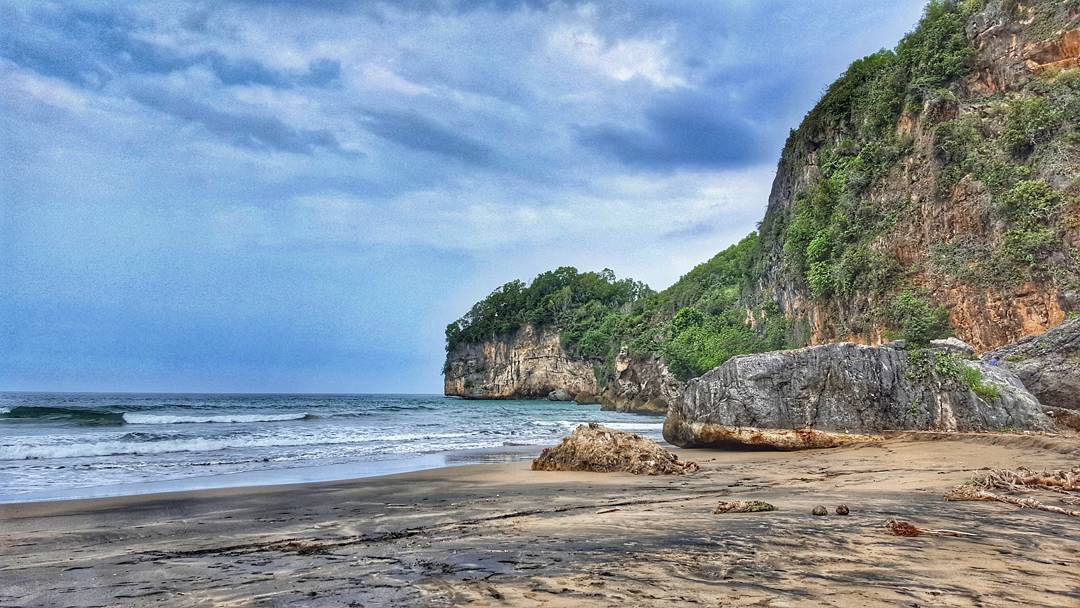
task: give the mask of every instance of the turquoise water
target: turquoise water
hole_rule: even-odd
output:
[[[495,459],[531,457],[542,445],[551,445],[579,424],[594,421],[660,439],[661,418],[600,411],[599,406],[547,401],[470,401],[426,395],[301,395],[33,393],[0,393],[0,502],[128,494],[155,491],[349,478]]]

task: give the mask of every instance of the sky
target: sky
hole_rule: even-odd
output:
[[[699,263],[754,230],[762,215],[783,141],[828,85],[854,59],[896,43],[918,21],[923,0],[758,0],[563,2],[491,0],[135,2],[0,2],[0,330],[0,390],[440,393],[444,327],[499,285],[566,264],[585,270],[608,268],[662,290]]]

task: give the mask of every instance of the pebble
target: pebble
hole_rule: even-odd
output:
[[[828,514],[827,507],[820,505],[813,507],[812,514],[816,516],[824,516]]]

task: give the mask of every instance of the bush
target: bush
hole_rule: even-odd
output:
[[[1035,96],[1020,99],[1012,103],[1009,107],[1006,119],[1006,127],[1001,136],[1001,141],[1005,150],[1016,155],[1023,155],[1029,153],[1037,143],[1045,140],[1061,122],[1060,112],[1054,109],[1044,97]]]
[[[1058,244],[1055,231],[1047,228],[1020,228],[1007,231],[1002,250],[1003,255],[1017,264],[1026,265],[1032,265],[1055,250]]]
[[[1041,181],[1025,180],[1019,182],[999,198],[999,207],[1008,219],[1019,226],[1030,227],[1050,224],[1055,220],[1062,201],[1061,196],[1050,187],[1048,183]]]
[[[901,293],[893,300],[887,311],[890,325],[899,330],[900,337],[915,346],[927,345],[931,340],[950,336],[951,332],[948,320],[948,311],[944,307],[932,305],[924,297],[917,293],[909,290]]]
[[[832,293],[835,283],[832,265],[828,262],[812,262],[806,274],[806,278],[809,286],[814,297],[825,297]]]

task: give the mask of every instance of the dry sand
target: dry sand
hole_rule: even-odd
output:
[[[0,606],[579,606],[586,605],[821,606],[1080,606],[1080,519],[993,503],[943,501],[944,491],[986,467],[1061,468],[1075,464],[1080,454],[1078,440],[1001,435],[935,440],[905,436],[876,445],[787,453],[686,451],[679,456],[700,462],[703,471],[689,476],[665,477],[530,471],[528,463],[461,467],[355,481],[0,506]],[[898,517],[922,526],[968,531],[977,536],[900,538],[884,533],[883,522]],[[779,507],[775,512],[713,515],[720,500],[765,500]],[[850,516],[811,517],[813,505],[849,505]]]

